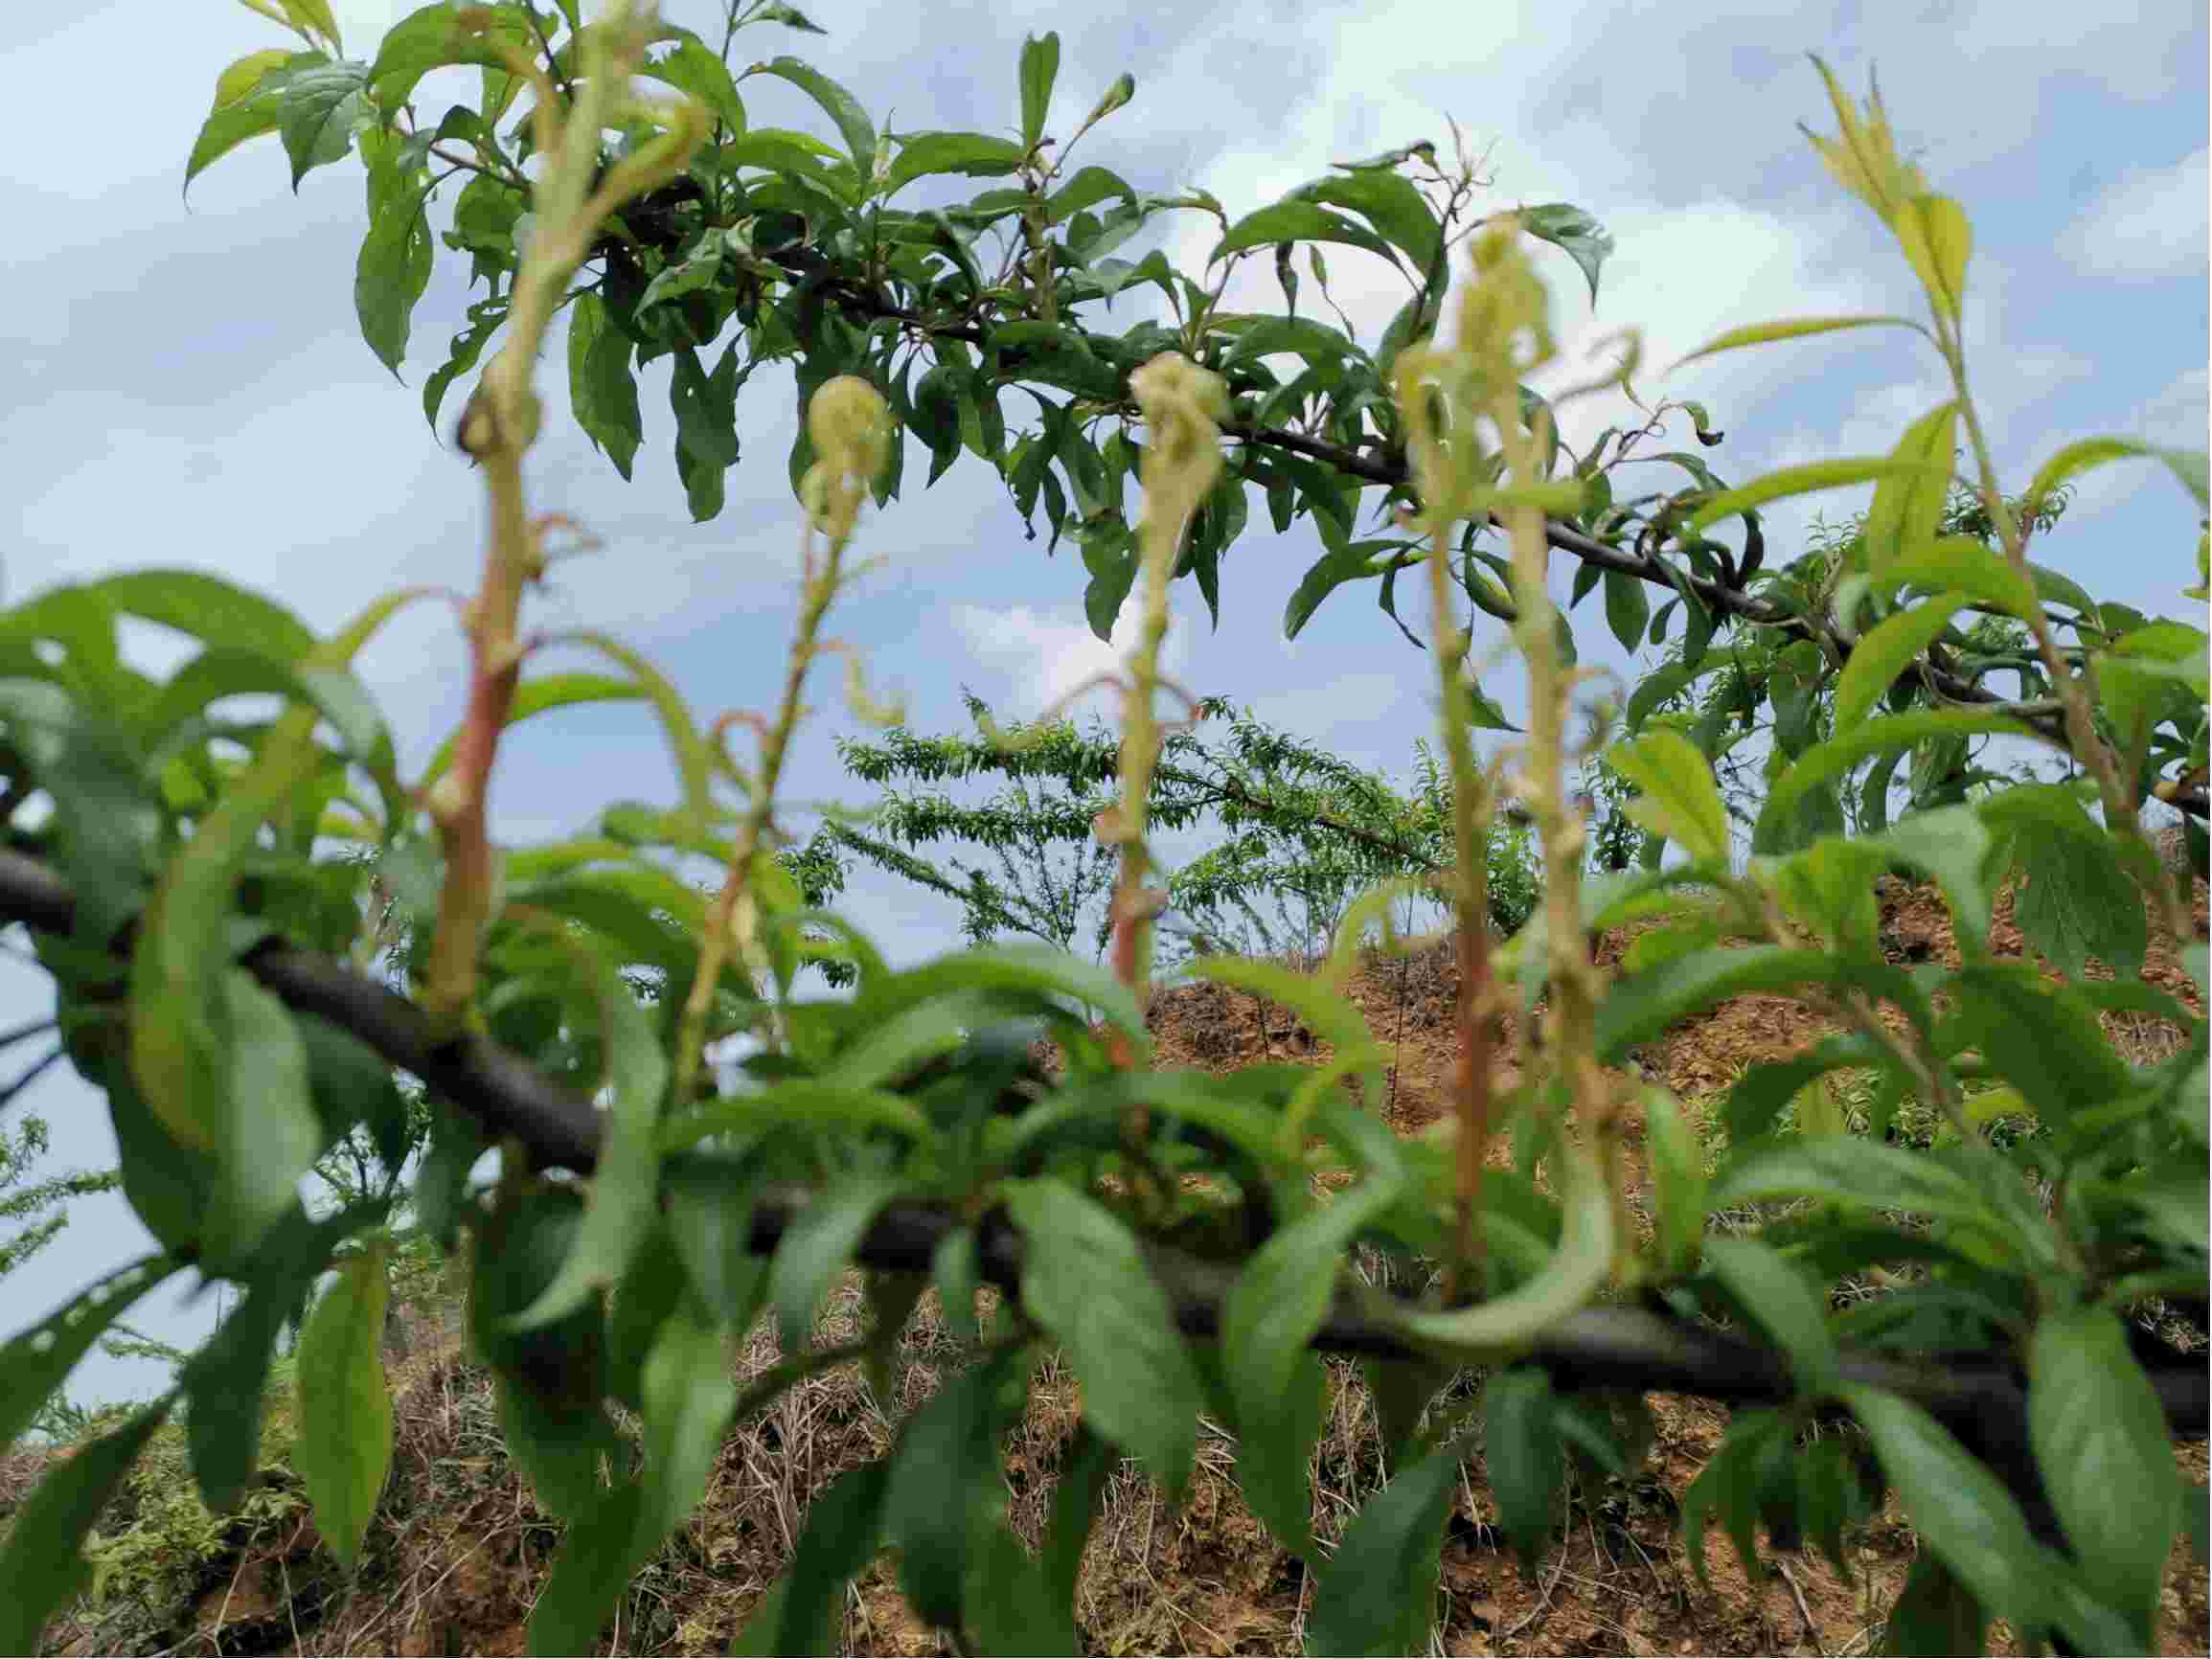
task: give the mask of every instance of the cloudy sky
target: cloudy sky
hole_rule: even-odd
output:
[[[1841,195],[1795,126],[1835,125],[1808,51],[1822,55],[1858,97],[1876,68],[1901,144],[1974,221],[1967,328],[1970,373],[2009,490],[2064,441],[2103,432],[2201,447],[2207,425],[2207,29],[2202,6],[2168,0],[2088,8],[1983,0],[1628,8],[1586,0],[1410,0],[1103,9],[809,0],[826,39],[764,27],[739,39],[737,64],[795,51],[851,87],[881,127],[1013,130],[1020,39],[1048,26],[1063,37],[1052,131],[1070,132],[1114,75],[1133,72],[1138,93],[1084,148],[1145,191],[1201,186],[1242,214],[1346,160],[1460,127],[1490,151],[1494,206],[1568,200],[1590,210],[1617,239],[1596,309],[1564,257],[1539,251],[1572,355],[1626,325],[1645,332],[1644,394],[1700,398],[1729,437],[1704,458],[1730,480],[1814,457],[1886,451],[1904,425],[1948,396],[1935,359],[1901,331],[1869,331],[1659,370],[1723,329],[1777,317],[1922,308],[1902,260],[1864,209]],[[224,64],[285,37],[226,0],[163,7],[119,3],[18,12],[0,43],[11,95],[0,108],[0,210],[14,228],[4,291],[16,370],[0,386],[0,469],[17,511],[0,556],[5,600],[132,565],[196,565],[269,591],[326,631],[394,584],[473,583],[482,511],[471,475],[424,424],[417,392],[462,321],[466,264],[443,252],[399,386],[357,337],[350,299],[362,200],[356,163],[311,172],[294,197],[273,136],[226,157],[179,198],[183,160]],[[766,703],[791,619],[797,525],[784,472],[793,416],[787,378],[764,372],[740,406],[744,449],[719,520],[693,526],[672,466],[665,365],[646,373],[647,443],[627,487],[564,420],[555,420],[532,461],[536,502],[587,524],[604,549],[559,567],[538,625],[611,628],[650,651],[703,713]],[[924,731],[953,728],[963,684],[1019,716],[1114,659],[1084,625],[1078,557],[1042,557],[992,474],[966,457],[933,490],[910,489],[862,534],[890,562],[833,619]],[[1307,525],[1278,538],[1262,515],[1223,562],[1219,633],[1184,583],[1169,654],[1185,680],[1367,765],[1402,772],[1428,720],[1426,668],[1358,587],[1338,594],[1293,644],[1281,638],[1282,607],[1320,547]],[[534,724],[502,752],[496,829],[516,843],[559,834],[611,799],[667,797],[665,752],[644,716],[622,710]],[[2134,462],[2093,474],[2041,556],[2110,598],[2178,614],[2196,535],[2194,507],[2160,468]],[[422,606],[385,632],[361,666],[418,766],[459,714],[461,657],[449,614]],[[15,1330],[148,1242],[120,1198],[87,1200],[54,1248],[0,1285],[0,1332]],[[850,906],[901,962],[959,943],[951,906],[862,878]],[[55,1127],[55,1167],[105,1165],[114,1151],[97,1095],[58,1069],[24,1096]],[[830,682],[793,762],[792,794],[857,798],[832,747],[852,726]],[[1332,247],[1336,294],[1370,343],[1403,297],[1385,271]],[[161,1370],[94,1355],[72,1384],[80,1398],[151,1394]],[[753,124],[829,127],[793,88],[758,77],[741,88]],[[392,0],[335,0],[350,54],[365,57],[405,7]],[[0,958],[0,1028],[52,1006],[40,977]],[[1834,523],[1863,504],[1863,491],[1770,516],[1769,548],[1797,545],[1815,508]],[[147,1308],[139,1324],[182,1343],[208,1329],[211,1302]],[[1195,271],[1211,238],[1189,215],[1165,245]],[[1589,402],[1566,418],[1575,443],[1629,412]],[[1578,616],[1586,657],[1620,663],[1599,616]],[[713,4],[669,4],[673,19],[711,29]],[[1254,278],[1249,305],[1274,307],[1272,276]]]

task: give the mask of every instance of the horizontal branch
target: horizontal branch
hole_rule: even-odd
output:
[[[1683,587],[1715,611],[1759,625],[1817,639],[1837,668],[1849,659],[1854,644],[1832,626],[1804,618],[1743,589],[1663,566],[1656,560],[1608,544],[1563,521],[1546,519],[1547,544],[1594,567],[1674,591]],[[833,292],[840,301],[865,316],[895,320],[928,335],[945,335],[983,349],[990,344],[990,331],[971,323],[952,324],[897,305],[882,293],[850,277],[810,247],[794,246],[772,251],[767,258],[793,276]],[[1379,447],[1362,448],[1334,443],[1282,426],[1246,423],[1225,427],[1227,436],[1243,443],[1295,454],[1369,484],[1395,489],[1405,486],[1410,476],[1402,455]],[[1904,670],[1919,674],[1936,694],[1951,702],[2000,708],[2059,748],[2071,750],[2062,718],[2007,700],[1923,654]],[[2212,818],[2212,791],[2193,782],[2157,797],[2199,820]]]
[[[498,1135],[517,1140],[536,1164],[588,1172],[595,1164],[604,1125],[597,1107],[482,1035],[446,1038],[424,1011],[380,984],[316,953],[265,943],[245,954],[240,965],[289,1008],[329,1019]],[[1569,1315],[1533,1343],[1526,1356],[1565,1388],[1678,1392],[1734,1404],[1788,1399],[1795,1391],[1783,1354],[1732,1335],[1635,1308],[1601,1306]],[[1846,1349],[1841,1375],[1902,1395],[1930,1411],[2034,1507],[2041,1503],[2026,1429],[2026,1393],[2006,1355],[1951,1355],[1921,1360],[1889,1352]],[[948,1206],[897,1200],[881,1211],[855,1251],[861,1263],[885,1269],[929,1272],[937,1246],[963,1218]],[[74,928],[77,899],[67,881],[43,864],[13,850],[0,849],[0,920],[64,936]],[[1155,1246],[1150,1259],[1181,1329],[1195,1339],[1214,1338],[1236,1267]],[[2183,1438],[2203,1438],[2212,1407],[2205,1363],[2167,1351],[2148,1367],[2172,1431]],[[1312,1342],[1321,1351],[1382,1358],[1416,1356],[1390,1326],[1348,1297],[1337,1298]],[[978,1228],[979,1262],[985,1277],[1009,1293],[1018,1293],[1024,1263],[1022,1237],[995,1211]],[[755,1254],[771,1253],[813,1196],[805,1188],[778,1187],[756,1205],[750,1245]]]

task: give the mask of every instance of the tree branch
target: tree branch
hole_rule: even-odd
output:
[[[1608,544],[1564,522],[1546,519],[1546,543],[1590,565],[1676,592],[1678,584],[1719,612],[1754,624],[1819,640],[1838,666],[1849,659],[1853,644],[1827,625],[1812,622],[1744,590],[1660,565],[1657,561]],[[989,330],[972,325],[944,323],[903,307],[848,277],[811,248],[798,245],[768,251],[765,257],[789,273],[816,283],[866,316],[894,319],[932,335],[946,335],[980,348],[989,347]],[[1309,459],[1361,481],[1395,489],[1406,485],[1409,474],[1402,456],[1383,448],[1361,449],[1322,441],[1284,427],[1229,423],[1223,433],[1247,445],[1280,450]],[[2056,746],[2071,750],[2062,722],[2039,711],[2015,705],[1970,679],[1945,670],[1923,655],[1904,670],[1919,672],[1939,695],[1953,702],[2003,709]],[[2160,799],[2198,819],[2212,818],[2212,795],[2202,784],[2179,787]],[[1007,353],[1006,366],[1018,364],[1019,350]]]
[[[430,1015],[385,987],[327,957],[269,942],[246,953],[240,965],[291,1009],[328,1018],[497,1134],[518,1140],[538,1166],[591,1170],[604,1125],[598,1109],[521,1058],[478,1034],[443,1039]],[[1735,1403],[1790,1398],[1794,1385],[1786,1356],[1740,1338],[1634,1308],[1599,1306],[1567,1317],[1534,1343],[1527,1356],[1566,1387],[1677,1392]],[[1977,1354],[1921,1360],[1874,1351],[1845,1350],[1842,1376],[1899,1393],[1927,1408],[2026,1495],[2033,1495],[2034,1463],[2027,1442],[2025,1391],[2006,1355]],[[949,1206],[898,1200],[881,1211],[855,1252],[861,1262],[879,1268],[928,1272],[939,1242],[965,1219]],[[61,875],[21,852],[0,848],[0,920],[65,936],[75,927],[76,895]],[[1218,1335],[1221,1306],[1239,1268],[1163,1248],[1152,1249],[1152,1262],[1184,1333],[1201,1340]],[[2172,1431],[2184,1439],[2204,1437],[2212,1401],[2205,1362],[2176,1353],[2148,1367]],[[1338,1297],[1312,1342],[1318,1350],[1385,1358],[1414,1355],[1391,1329],[1350,1298]],[[995,1211],[977,1229],[983,1275],[1009,1293],[1018,1294],[1024,1262],[1022,1239]],[[754,1212],[750,1248],[756,1255],[772,1252],[813,1195],[804,1187],[779,1186],[765,1194]],[[118,933],[119,949],[128,950],[131,929]]]

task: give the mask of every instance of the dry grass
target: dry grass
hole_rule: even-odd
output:
[[[560,1532],[506,1459],[489,1376],[468,1360],[449,1313],[413,1320],[392,1373],[399,1424],[395,1465],[358,1578],[346,1582],[295,1501],[268,1524],[234,1530],[179,1598],[125,1622],[113,1607],[82,1602],[53,1633],[56,1652],[514,1654]],[[1707,1587],[1684,1554],[1676,1506],[1724,1431],[1725,1414],[1701,1402],[1652,1396],[1655,1443],[1633,1479],[1579,1473],[1563,1521],[1530,1576],[1501,1544],[1479,1454],[1464,1466],[1443,1549],[1431,1653],[1869,1653],[1917,1545],[1894,1511],[1853,1537],[1851,1582],[1823,1558],[1792,1557],[1754,1579],[1717,1535],[1706,1543]],[[1131,1465],[1111,1479],[1083,1563],[1075,1613],[1089,1652],[1273,1653],[1299,1650],[1330,1550],[1385,1475],[1374,1400],[1357,1367],[1332,1360],[1330,1407],[1314,1461],[1312,1522],[1323,1557],[1308,1564],[1279,1548],[1238,1493],[1233,1438],[1206,1420],[1190,1493],[1179,1511]],[[702,1504],[624,1597],[608,1651],[675,1654],[721,1652],[784,1568],[813,1495],[843,1472],[884,1454],[901,1422],[965,1360],[930,1293],[904,1330],[891,1400],[876,1399],[855,1362],[813,1375],[727,1438]],[[1405,959],[1369,961],[1348,989],[1390,1056],[1384,1113],[1400,1132],[1415,1132],[1443,1113],[1452,1062],[1455,966],[1445,946]],[[1159,1063],[1224,1070],[1265,1059],[1314,1061],[1327,1051],[1288,1011],[1213,985],[1166,990],[1152,1011]],[[1750,1064],[1794,1052],[1821,1035],[1820,1022],[1784,998],[1744,998],[1653,1044],[1653,1069],[1694,1098],[1708,1098]],[[1074,1375],[1056,1357],[1039,1366],[1028,1410],[1004,1445],[1010,1520],[1035,1545],[1081,1405]],[[849,1589],[842,1636],[854,1654],[935,1654],[951,1649],[904,1604],[889,1559],[880,1559]],[[2205,1574],[2182,1551],[2167,1577],[2165,1650],[2202,1653],[2209,1643]],[[1884,921],[1908,951],[1942,957],[1951,948],[1939,903],[1905,889],[1884,894]],[[833,1293],[813,1340],[824,1347],[853,1341],[865,1315],[856,1275]],[[20,1450],[0,1463],[0,1517],[13,1509],[52,1453]],[[2165,1053],[2179,1033],[2135,1016],[2112,1034],[2133,1057]],[[755,1378],[782,1357],[766,1322],[742,1346],[739,1380]],[[2186,978],[2155,957],[2144,976],[2195,1005]],[[1631,1204],[1644,1194],[1639,1133],[1630,1132]],[[1454,1382],[1444,1403],[1464,1406],[1480,1383],[1471,1374]],[[2204,1479],[2204,1447],[2179,1448],[2191,1479]],[[2007,910],[2000,910],[1997,945],[2018,950]],[[120,1510],[102,1519],[103,1533],[129,1521]],[[297,1486],[277,1470],[271,1492]]]

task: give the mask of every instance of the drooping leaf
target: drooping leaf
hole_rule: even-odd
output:
[[[1650,603],[1641,580],[1619,571],[1605,571],[1604,579],[1608,623],[1624,651],[1633,654],[1642,646],[1650,622]]]
[[[1515,214],[1525,232],[1559,247],[1572,259],[1588,282],[1592,307],[1596,304],[1601,271],[1614,245],[1612,237],[1589,213],[1569,203],[1550,203],[1516,209]]]
[[[668,1060],[650,1018],[613,965],[581,947],[565,957],[596,1007],[612,1101],[582,1221],[560,1271],[533,1303],[512,1319],[517,1330],[552,1324],[579,1308],[595,1290],[616,1284],[622,1277],[653,1219],[660,1151],[657,1127],[668,1081]]]
[[[745,111],[728,69],[721,57],[688,31],[676,31],[665,25],[663,30],[677,36],[677,47],[666,56],[646,60],[637,73],[678,89],[703,106],[732,133],[742,133],[746,126]]]
[[[1085,1414],[1106,1437],[1137,1456],[1172,1495],[1182,1491],[1195,1452],[1201,1388],[1166,1300],[1132,1235],[1106,1208],[1064,1185],[1041,1179],[1011,1183],[1005,1195],[1009,1214],[1024,1237],[1028,1257],[1020,1292],[1026,1311],[1066,1347],[1083,1389]]]
[[[2085,1307],[2047,1314],[2038,1321],[2029,1347],[2029,1428],[2040,1470],[2092,1594],[2125,1615],[2148,1645],[2167,1558],[2175,1538],[2182,1489],[2162,1407],[2155,1390],[2129,1350],[2127,1333],[2115,1313]]]
[[[1755,1239],[1715,1237],[1704,1241],[1704,1264],[1767,1334],[1789,1354],[1799,1389],[1807,1393],[1825,1393],[1839,1379],[1839,1354],[1821,1305],[1811,1286],[1777,1250]]]
[[[330,62],[320,51],[293,52],[278,49],[250,53],[232,62],[219,77],[214,104],[189,153],[183,186],[185,193],[198,173],[244,142],[279,128],[284,88],[293,74]]]
[[[569,307],[567,349],[571,405],[580,427],[596,447],[603,448],[627,483],[642,436],[642,420],[631,365],[632,341],[613,324],[604,301],[595,291],[579,294]]]
[[[1550,1537],[1564,1474],[1560,1437],[1553,1420],[1555,1398],[1549,1378],[1540,1368],[1521,1366],[1502,1369],[1492,1375],[1484,1390],[1484,1466],[1498,1511],[1499,1525],[1525,1563],[1533,1563]]]
[[[747,74],[764,73],[781,78],[806,92],[832,120],[844,139],[850,158],[864,181],[874,170],[878,138],[872,121],[850,92],[804,61],[787,56],[781,56],[765,63],[754,64]]]
[[[318,1531],[344,1565],[353,1568],[387,1474],[393,1444],[393,1408],[381,1358],[388,1288],[385,1250],[379,1245],[361,1252],[340,1267],[336,1281],[318,1302],[303,1329],[297,1358],[298,1429],[292,1457],[312,1503]]]
[[[812,1330],[820,1305],[831,1284],[851,1263],[855,1249],[884,1203],[896,1194],[897,1184],[886,1176],[852,1176],[811,1203],[787,1228],[770,1264],[769,1295],[778,1315],[780,1339],[786,1353],[802,1352]]]
[[[1440,1567],[1441,1534],[1459,1468],[1457,1452],[1448,1447],[1399,1472],[1383,1489],[1366,1502],[1346,1531],[1326,1572],[1309,1622],[1307,1651],[1315,1654],[1404,1654],[1424,1650],[1435,1617],[1435,1591]]]
[[[241,1501],[259,1462],[265,1382],[278,1334],[299,1313],[338,1243],[352,1234],[381,1220],[387,1206],[377,1201],[354,1205],[320,1221],[311,1221],[295,1200],[288,1214],[267,1235],[265,1246],[253,1257],[242,1298],[179,1375],[187,1400],[186,1436],[202,1501],[216,1513],[228,1513]]]
[[[877,1554],[881,1528],[880,1514],[891,1470],[890,1462],[879,1460],[849,1471],[819,1492],[809,1504],[789,1568],[731,1648],[732,1654],[787,1655],[828,1655],[839,1652],[846,1588]]]
[[[308,170],[341,160],[351,149],[354,125],[363,118],[366,106],[366,78],[361,64],[347,62],[332,62],[303,66],[286,77],[280,96],[279,129],[291,165],[291,182],[295,193]]]
[[[403,193],[384,202],[371,221],[360,245],[354,282],[355,310],[362,335],[377,358],[398,377],[407,349],[413,308],[428,286],[433,256],[431,231],[424,206],[430,186]]]
[[[385,34],[367,76],[369,89],[387,118],[408,102],[422,78],[435,69],[457,64],[478,65],[504,71],[508,62],[496,47],[501,39],[512,49],[527,54],[537,45],[530,25],[517,9],[501,7],[460,9],[440,0],[433,0],[400,19]]]
[[[1837,1390],[1871,1439],[1885,1480],[1896,1491],[1927,1549],[1932,1550],[1991,1613],[2008,1620],[2024,1634],[2048,1624],[2044,1558],[2013,1499],[1996,1478],[1924,1410],[1900,1397],[1861,1385],[1842,1384]]]

